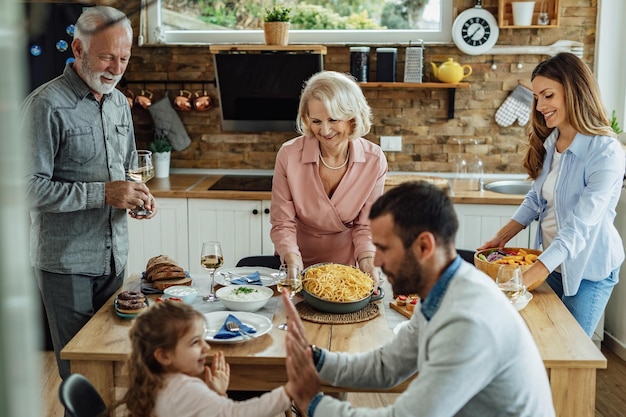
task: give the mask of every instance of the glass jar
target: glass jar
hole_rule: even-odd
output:
[[[368,82],[369,65],[369,61],[370,47],[350,47],[350,73],[355,77],[358,82]]]

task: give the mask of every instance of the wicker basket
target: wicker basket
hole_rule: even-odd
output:
[[[479,254],[483,254],[485,255],[495,249],[493,248],[481,251],[474,253],[474,264],[476,268],[484,272],[491,277],[495,281],[499,268],[502,265],[489,262],[483,260],[478,257]],[[517,251],[522,249],[528,253],[537,255],[541,254],[541,251],[532,249],[525,248],[509,247],[501,248],[506,251],[508,250]],[[531,289],[529,286],[528,290],[533,290],[545,280],[541,280],[531,287]],[[522,272],[528,269],[532,265],[520,265]]]
[[[265,41],[266,45],[277,45],[284,46],[288,45],[290,22],[264,22],[264,29]]]

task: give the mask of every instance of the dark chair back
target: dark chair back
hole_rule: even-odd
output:
[[[462,249],[456,249],[457,253],[466,261],[473,265],[474,265],[474,257],[475,251],[466,250]]]
[[[59,397],[68,414],[74,417],[101,417],[107,408],[102,398],[87,378],[80,374],[73,373],[61,383],[59,390]]]
[[[274,269],[279,269],[281,264],[280,257],[273,255],[262,255],[260,256],[255,256],[245,257],[240,260],[239,261],[236,266],[241,267],[247,266],[248,267],[264,267]]]

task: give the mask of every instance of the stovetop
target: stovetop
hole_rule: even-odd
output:
[[[272,176],[258,176],[236,175],[225,175],[207,189],[212,190],[221,190],[244,191],[271,191],[272,183]]]

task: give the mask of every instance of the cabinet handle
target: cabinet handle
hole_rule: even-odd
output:
[[[252,212],[253,215],[256,215],[260,212],[256,209],[253,209]]]
[[[265,208],[264,211],[265,214],[269,214],[270,213],[270,209],[269,208]]]

